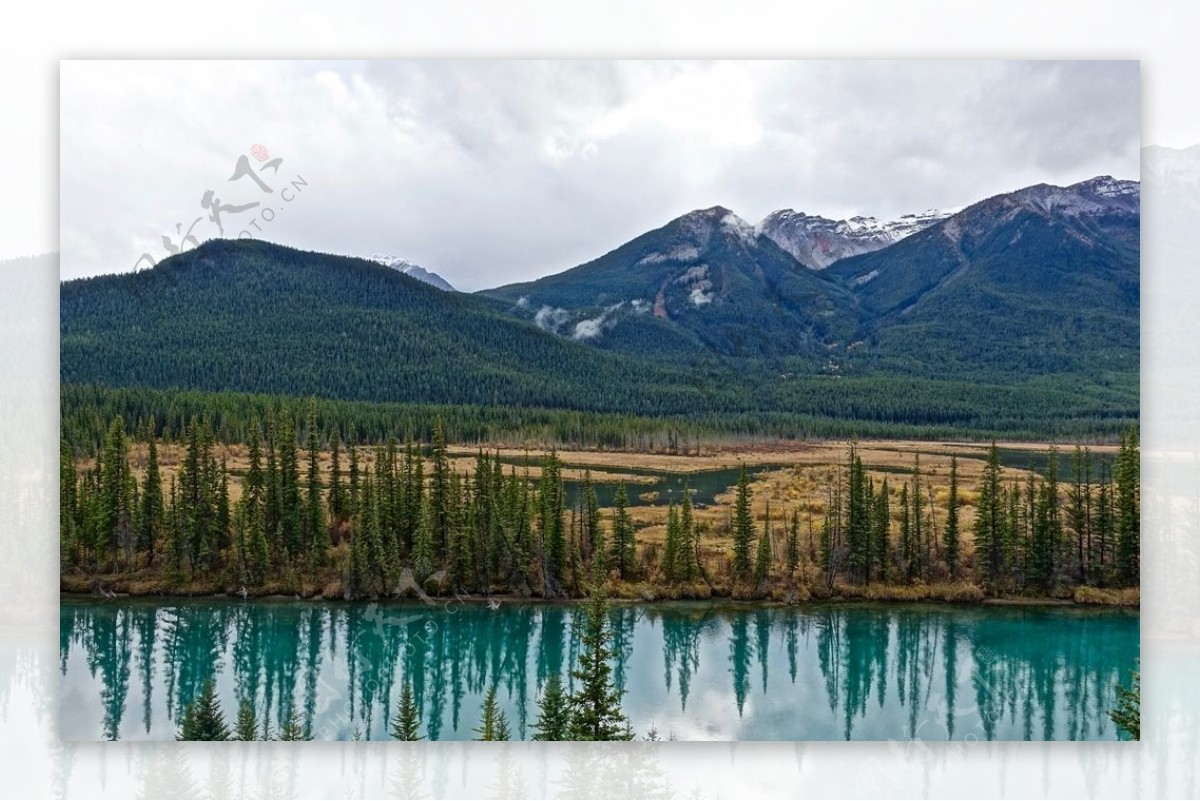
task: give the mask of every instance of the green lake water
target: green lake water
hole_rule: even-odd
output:
[[[1105,712],[1115,705],[1115,683],[1126,682],[1140,651],[1137,612],[1049,607],[823,604],[780,609],[700,602],[612,606],[611,619],[620,656],[614,663],[616,679],[625,692],[623,707],[640,737],[654,726],[663,739],[822,740],[1109,740],[1119,737]],[[211,674],[230,723],[243,696],[274,724],[291,705],[314,739],[384,738],[405,676],[412,682],[427,735],[436,740],[472,739],[486,689],[494,683],[516,738],[531,738],[540,688],[551,674],[567,676],[578,646],[573,628],[581,606],[502,602],[494,609],[480,603],[388,604],[83,599],[64,597],[60,606],[61,736],[67,740],[173,740],[181,710]]]

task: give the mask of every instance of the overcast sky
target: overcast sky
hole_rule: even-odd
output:
[[[216,205],[227,238],[247,230],[257,237],[302,248],[354,255],[388,252],[441,274],[459,289],[474,290],[558,272],[593,258],[692,209],[723,204],[753,223],[774,209],[789,208],[838,218],[859,214],[887,217],[934,208],[950,208],[1037,182],[1065,184],[1101,174],[1137,179],[1139,159],[1139,70],[1136,62],[617,62],[417,61],[369,62],[140,62],[64,62],[61,71],[61,261],[63,278],[131,270],[144,252],[157,261],[169,254],[161,238],[181,241],[175,226],[201,240],[221,235],[210,215]]]

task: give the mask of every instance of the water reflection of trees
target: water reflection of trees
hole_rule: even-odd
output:
[[[628,684],[633,648],[662,647],[662,690],[677,694],[684,715],[698,674],[722,670],[716,648],[725,647],[730,712],[752,725],[801,693],[805,701],[791,729],[774,722],[767,737],[796,738],[831,724],[839,736],[932,739],[1091,739],[1113,735],[1106,711],[1114,704],[1114,684],[1123,678],[1129,643],[1113,633],[1112,615],[1036,610],[976,610],[825,605],[796,609],[733,609],[698,605],[650,608],[613,606],[611,626],[622,655],[613,668],[618,684]],[[294,708],[306,734],[316,739],[385,738],[402,680],[410,680],[429,739],[468,738],[477,720],[479,699],[495,682],[518,737],[528,738],[539,692],[551,675],[568,676],[577,648],[574,607],[509,605],[498,611],[465,603],[450,607],[215,603],[182,603],[161,609],[144,603],[64,603],[59,658],[63,672],[76,651],[98,687],[102,714],[98,737],[118,739],[131,697],[139,730],[160,739],[172,738],[180,714],[207,677],[216,673],[223,706],[231,717],[243,697],[274,730]],[[660,722],[633,715],[640,734]]]

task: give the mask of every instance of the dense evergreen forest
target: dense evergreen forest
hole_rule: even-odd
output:
[[[1102,412],[1100,406],[1081,409],[1078,417],[1063,416],[1075,400],[1049,389],[1039,396],[1044,415],[1020,411],[1029,398],[1023,394],[1007,395],[989,387],[976,387],[971,394],[958,394],[956,404],[941,408],[942,423],[904,423],[898,410],[939,403],[938,394],[915,381],[866,379],[826,380],[827,393],[822,401],[828,415],[796,411],[705,412],[663,416],[497,405],[448,405],[421,403],[384,403],[315,399],[317,425],[324,431],[354,427],[359,443],[432,439],[434,419],[441,419],[447,440],[461,444],[500,443],[549,447],[691,453],[705,446],[761,440],[850,439],[964,439],[1042,440],[1049,438],[1086,442],[1111,441],[1135,423],[1135,417]],[[178,441],[193,418],[208,419],[221,442],[248,444],[250,429],[288,405],[299,407],[303,400],[261,394],[63,384],[61,391],[62,434],[78,449],[89,453],[102,447],[111,420],[117,416],[144,424],[155,436]],[[990,406],[995,414],[986,424],[969,410]],[[897,409],[872,420],[872,410]]]
[[[546,598],[578,598],[599,585],[626,597],[732,597],[800,600],[812,596],[879,593],[879,587],[947,587],[945,595],[963,600],[1008,594],[1055,595],[1093,588],[1137,587],[1139,564],[1139,448],[1135,429],[1125,432],[1114,464],[1096,468],[1085,448],[1075,448],[1070,475],[1060,476],[1053,457],[1045,475],[1005,476],[993,444],[973,505],[959,495],[956,460],[951,465],[947,514],[939,516],[918,455],[909,474],[874,481],[853,446],[827,489],[824,517],[816,522],[793,507],[756,513],[744,467],[726,532],[696,525],[689,495],[669,508],[665,541],[640,543],[623,484],[610,511],[601,509],[587,479],[576,505],[567,504],[560,459],[551,451],[534,477],[481,448],[466,475],[451,468],[444,423],[435,416],[429,441],[367,445],[354,425],[319,418],[315,401],[301,415],[285,406],[245,425],[248,461],[234,497],[229,466],[217,457],[218,431],[208,417],[195,417],[172,434],[184,449],[179,468],[165,484],[158,457],[161,435],[150,418],[140,418],[131,432],[121,416],[111,418],[101,447],[64,437],[61,463],[61,551],[64,588],[166,592],[286,593],[351,598],[505,593]],[[147,442],[144,455],[135,466],[130,441]],[[321,472],[322,453],[329,453],[330,468]]]
[[[1105,352],[1127,352],[1128,325],[1112,340],[1071,341],[1081,360],[1095,353],[1097,369],[1077,370],[1032,361],[997,369],[986,352],[945,372],[946,344],[907,334],[905,355],[885,364],[869,338],[811,334],[805,347],[786,359],[753,349],[740,355],[658,349],[650,331],[616,329],[611,334],[651,346],[633,354],[595,347],[506,314],[502,300],[443,292],[389,268],[360,259],[304,252],[263,242],[213,240],[142,272],[64,282],[61,291],[61,364],[66,428],[88,425],[95,440],[114,413],[131,420],[152,416],[175,431],[195,413],[244,431],[253,414],[264,420],[263,403],[240,394],[319,398],[345,402],[327,416],[356,421],[363,432],[386,426],[399,438],[428,438],[431,414],[411,415],[401,431],[368,406],[437,407],[456,441],[484,440],[487,427],[520,432],[530,424],[611,446],[627,420],[640,432],[757,436],[993,436],[1072,439],[1114,438],[1138,418],[1137,359],[1108,360]],[[712,337],[738,342],[772,338],[763,311],[709,319]],[[975,323],[979,340],[999,340],[1033,358],[1041,328],[1010,329],[1007,316],[1002,331]],[[1072,316],[1050,312],[1038,319],[1051,327],[1078,328]],[[804,282],[830,283],[798,270]],[[635,321],[654,323],[653,315],[639,314]],[[957,317],[962,309],[945,309],[944,317]],[[174,411],[179,404],[189,404],[186,416]],[[141,388],[114,393],[102,388]]]

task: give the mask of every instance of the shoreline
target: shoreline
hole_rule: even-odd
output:
[[[1003,596],[956,600],[934,597],[890,598],[832,594],[826,597],[811,596],[802,600],[787,601],[768,597],[754,599],[714,593],[706,597],[638,597],[631,595],[609,594],[610,603],[626,605],[689,604],[703,603],[740,606],[747,608],[796,608],[834,604],[860,605],[865,604],[894,605],[930,605],[954,607],[1007,607],[1099,609],[1140,611],[1140,602],[1080,602],[1070,598]],[[479,606],[491,604],[564,605],[586,604],[589,598],[548,598],[507,593],[489,595],[467,594],[431,595],[424,599],[416,596],[350,599],[325,597],[319,593],[310,595],[272,593],[242,596],[235,592],[212,592],[178,593],[156,592],[102,594],[60,588],[59,599],[106,601],[240,601],[244,603],[294,603],[362,605],[374,604],[404,606],[449,607],[457,604]]]

